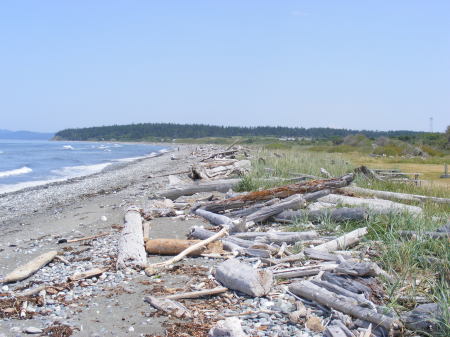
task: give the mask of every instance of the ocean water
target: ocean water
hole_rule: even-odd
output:
[[[115,164],[132,161],[141,158],[155,155],[160,152],[167,151],[167,147],[142,144],[79,142],[68,142],[33,140],[0,140],[0,193],[10,192],[55,181],[60,181],[92,174],[100,171]]]

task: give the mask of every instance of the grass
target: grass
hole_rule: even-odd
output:
[[[368,220],[360,222],[335,223],[328,219],[323,219],[321,230],[339,234],[367,225],[369,232],[363,245],[370,247],[377,255],[372,257],[382,268],[395,277],[393,282],[384,279],[385,290],[389,297],[387,305],[399,313],[414,308],[416,302],[404,302],[403,297],[413,298],[417,296],[425,296],[432,302],[438,303],[444,313],[439,325],[438,336],[450,336],[450,315],[447,309],[450,305],[450,251],[448,239],[433,239],[421,237],[415,240],[402,238],[399,234],[399,230],[410,230],[421,231],[434,230],[450,220],[450,206],[428,202],[421,205],[424,209],[424,215],[414,216],[409,214],[371,215]],[[244,178],[240,186],[240,190],[253,190],[286,184],[285,178],[300,174],[320,175],[320,168],[325,168],[335,177],[351,171],[356,167],[363,164],[374,167],[372,158],[358,154],[318,152],[308,152],[302,147],[294,146],[289,149],[258,148],[254,159],[252,172]],[[450,198],[449,189],[445,186],[429,183],[422,186],[400,183],[369,181],[358,176],[356,182],[359,186],[382,190]],[[305,230],[304,224],[307,219],[298,219],[288,230]],[[370,158],[366,163],[364,158]],[[431,165],[427,163],[420,165]]]

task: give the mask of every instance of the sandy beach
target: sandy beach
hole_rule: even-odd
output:
[[[167,153],[158,157],[142,159],[117,168],[86,177],[0,196],[0,223],[2,234],[0,241],[0,277],[43,252],[55,249],[72,262],[68,265],[54,261],[26,280],[3,286],[0,293],[18,292],[42,284],[61,286],[55,295],[47,294],[47,304],[55,303],[43,311],[35,305],[36,314],[26,320],[3,318],[0,327],[0,336],[22,336],[24,330],[30,327],[41,329],[61,324],[73,327],[73,336],[139,336],[163,333],[162,319],[145,317],[148,305],[142,301],[148,286],[149,278],[141,273],[106,272],[103,279],[88,279],[79,289],[63,288],[68,276],[77,271],[84,271],[96,265],[112,265],[115,253],[125,210],[131,205],[145,208],[149,195],[168,184],[168,178],[159,176],[185,170],[198,159],[189,155],[195,146],[185,145],[175,149],[173,153],[180,160],[171,160],[171,154]],[[193,224],[192,220],[178,221],[161,218],[152,225],[152,237],[184,237],[189,227]],[[84,244],[70,245],[58,244],[58,239],[95,235],[100,233],[109,233],[104,237]],[[187,282],[181,274],[181,281],[172,276],[166,281],[170,284]]]

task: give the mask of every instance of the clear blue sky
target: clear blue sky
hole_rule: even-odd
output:
[[[322,126],[387,130],[392,129],[429,130],[429,117],[434,117],[434,131],[443,131],[450,122],[450,1],[419,0],[387,1],[319,1],[209,0],[149,1],[80,0],[74,1],[30,1],[2,0],[0,6],[0,128],[42,131],[56,131],[63,128],[143,122],[205,123],[227,125],[243,125]]]

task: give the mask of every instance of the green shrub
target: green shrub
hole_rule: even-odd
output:
[[[404,150],[403,148],[397,145],[393,144],[388,144],[390,145],[380,146],[374,149],[373,153],[378,155],[395,156],[399,156],[403,154]]]

